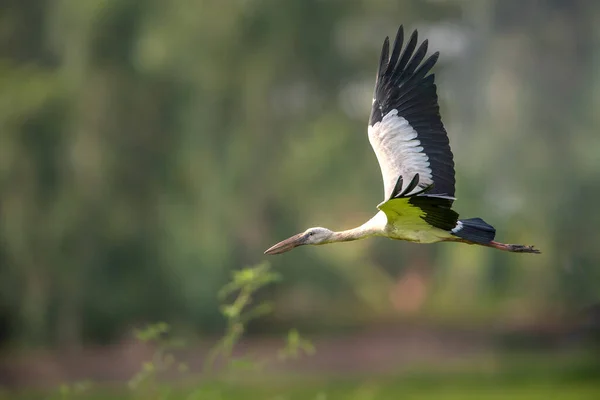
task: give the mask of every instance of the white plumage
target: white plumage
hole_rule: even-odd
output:
[[[410,195],[433,183],[429,159],[417,137],[417,133],[405,118],[398,116],[398,111],[394,108],[378,122],[368,128],[368,134],[369,140],[378,160],[382,174],[384,185],[384,200],[389,199],[399,176],[405,177],[402,189],[406,188],[415,175],[419,173],[419,185],[405,195]]]
[[[462,231],[463,225],[461,221],[458,221],[456,227],[451,230],[452,233],[456,233],[460,231],[461,229]]]

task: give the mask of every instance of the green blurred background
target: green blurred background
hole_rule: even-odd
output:
[[[581,0],[284,0],[1,0],[0,9],[0,385],[9,389],[105,376],[97,358],[112,366],[142,357],[130,349],[132,328],[163,320],[194,344],[217,337],[225,329],[216,294],[234,270],[264,261],[263,251],[275,242],[313,225],[342,230],[361,224],[375,213],[383,193],[379,167],[365,135],[378,58],[384,36],[394,36],[399,23],[429,39],[431,52],[442,52],[436,71],[441,111],[456,159],[458,211],[464,217],[481,216],[497,228],[499,241],[537,245],[542,256],[519,255],[455,244],[419,245],[381,239],[298,250],[268,259],[283,279],[258,296],[273,301],[274,312],[248,325],[248,343],[263,343],[295,327],[316,343],[317,352],[303,369],[350,375],[349,363],[386,375],[417,363],[440,366],[444,357],[462,361],[468,352],[502,357],[515,351],[540,354],[552,365],[562,365],[553,355],[574,349],[586,357],[594,350],[592,333],[600,324],[600,213],[597,206],[600,193],[600,2]],[[600,374],[592,366],[577,376],[596,389]],[[560,371],[541,373],[543,383],[568,375]],[[128,379],[131,371],[126,368],[110,380]]]

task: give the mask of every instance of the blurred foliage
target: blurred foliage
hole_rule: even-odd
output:
[[[219,358],[223,358],[230,365],[233,350],[247,329],[247,324],[252,320],[270,313],[272,309],[270,303],[264,302],[254,305],[254,298],[260,289],[279,280],[279,275],[271,271],[271,265],[265,262],[256,266],[233,272],[232,280],[223,287],[219,292],[220,299],[225,302],[220,308],[226,320],[226,329],[222,337],[217,344],[213,346],[206,360],[206,370],[210,372]],[[234,299],[229,303],[225,303],[229,295],[234,295]],[[243,362],[232,363],[237,366],[244,364],[243,360],[233,360]]]
[[[361,223],[374,213],[382,192],[377,163],[365,135],[378,52],[385,35],[393,35],[400,23],[430,39],[430,49],[442,51],[437,73],[442,111],[457,163],[458,211],[466,217],[481,216],[498,228],[498,240],[538,245],[544,255],[528,257],[457,245],[420,246],[383,240],[298,250],[272,260],[284,280],[268,294],[276,299],[274,312],[267,321],[249,327],[257,333],[298,325],[326,329],[397,317],[406,304],[416,304],[412,313],[434,319],[521,322],[578,308],[597,301],[600,287],[597,198],[600,193],[600,126],[599,3],[582,0],[528,0],[513,2],[496,0],[396,1],[370,0],[176,0],[168,2],[123,0],[4,0],[0,15],[0,339],[22,345],[76,345],[86,341],[105,343],[126,336],[131,328],[157,319],[202,335],[222,329],[215,292],[238,266],[261,261],[263,250],[279,239],[315,224],[341,230]],[[411,298],[401,282],[410,274],[425,288]]]
[[[194,386],[185,398],[192,399],[221,398],[221,390],[210,386],[213,380],[234,379],[242,373],[255,371],[260,372],[269,360],[264,358],[260,359],[250,354],[233,354],[235,348],[245,332],[247,323],[251,320],[269,313],[270,309],[265,302],[252,307],[253,297],[264,287],[278,280],[279,276],[271,271],[271,264],[263,263],[256,266],[247,268],[234,272],[232,280],[221,289],[220,296],[225,303],[221,308],[223,314],[227,321],[227,328],[221,338],[210,350],[205,362],[201,383]],[[142,369],[129,380],[129,387],[136,398],[147,399],[157,397],[164,400],[184,396],[181,388],[174,390],[178,385],[164,379],[166,373],[176,371],[179,379],[193,377],[195,382],[199,377],[188,374],[189,368],[187,364],[179,361],[173,351],[184,346],[184,342],[169,335],[171,329],[167,323],[151,324],[136,332],[136,338],[143,343],[154,345],[155,349],[152,359],[143,363]],[[304,338],[294,329],[289,332],[285,344],[278,352],[278,361],[282,362],[291,359],[298,359],[303,354],[312,355],[315,350],[311,342]],[[74,392],[64,385],[60,390],[61,395],[81,392]],[[232,303],[226,303],[228,295],[235,295]]]

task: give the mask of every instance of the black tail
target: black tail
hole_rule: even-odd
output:
[[[454,235],[468,241],[480,244],[488,244],[494,240],[496,231],[495,228],[488,224],[480,218],[469,218],[471,219],[459,220],[457,226],[451,231]]]

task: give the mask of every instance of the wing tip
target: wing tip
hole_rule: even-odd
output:
[[[389,36],[386,36],[383,42],[377,74],[378,80],[383,74],[383,73],[387,68],[387,67],[389,60]]]

